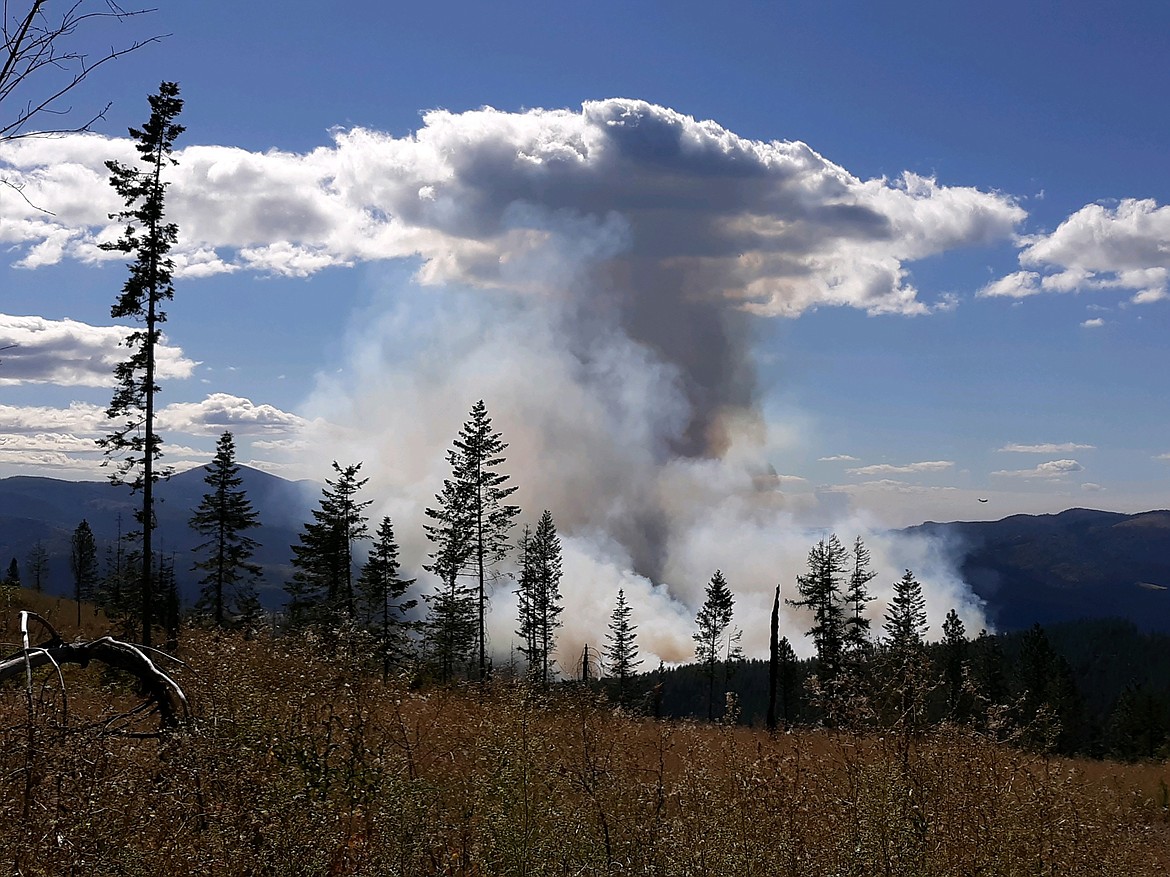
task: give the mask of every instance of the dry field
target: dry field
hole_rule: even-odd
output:
[[[188,631],[175,675],[191,699],[192,726],[156,739],[113,734],[108,726],[147,729],[151,719],[117,720],[135,700],[132,684],[98,667],[64,669],[67,703],[55,671],[38,671],[31,700],[22,679],[0,690],[0,858],[8,873],[24,875],[630,875],[1112,875],[1134,877],[1170,874],[1170,766],[1054,760],[994,744],[952,729],[915,741],[805,731],[775,736],[749,729],[655,721],[617,713],[584,691],[540,695],[517,685],[418,691],[358,671],[354,660],[298,639],[252,641]],[[29,607],[50,615],[68,640],[73,603],[44,601]]]

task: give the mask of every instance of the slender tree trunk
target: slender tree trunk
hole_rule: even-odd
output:
[[[142,517],[143,541],[141,600],[142,620],[142,643],[149,647],[152,643],[153,609],[152,550],[154,469],[153,465],[154,385],[155,365],[154,336],[157,319],[153,275],[151,289],[148,295],[145,386],[145,421],[146,443],[144,456],[143,511]],[[152,276],[156,270],[152,264]]]
[[[778,633],[780,590],[779,584],[776,589],[770,624],[769,681],[769,696],[767,718],[768,731],[775,732],[777,725],[777,699],[779,675],[779,640]]]

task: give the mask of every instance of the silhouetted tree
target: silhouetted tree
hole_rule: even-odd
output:
[[[925,599],[921,585],[910,570],[906,570],[902,579],[895,583],[893,596],[887,607],[883,627],[887,636],[885,644],[890,651],[900,654],[921,649],[925,642],[925,635],[928,629],[925,608]]]
[[[822,539],[810,550],[808,558],[808,573],[797,577],[797,590],[801,599],[785,601],[790,605],[811,610],[813,614],[813,624],[806,635],[812,637],[816,651],[817,674],[822,691],[832,700],[838,696],[836,689],[841,672],[845,638],[846,608],[842,591],[847,554],[835,534]]]
[[[256,601],[255,583],[261,571],[258,565],[249,561],[258,545],[245,532],[259,526],[258,516],[247,497],[236,461],[234,440],[231,431],[225,431],[218,440],[214,459],[206,468],[204,481],[212,490],[204,495],[188,523],[205,540],[195,548],[196,553],[205,553],[205,557],[195,562],[193,568],[204,573],[199,582],[202,586],[196,609],[209,615],[215,627],[222,629],[228,626],[228,613],[242,614],[240,610]]]
[[[342,467],[335,460],[332,465],[337,478],[326,481],[318,508],[312,511],[313,521],[305,523],[298,545],[292,545],[294,574],[286,587],[291,599],[289,607],[290,619],[294,625],[317,623],[334,624],[354,617],[354,542],[368,535],[367,518],[362,512],[372,501],[357,501],[357,493],[369,479],[357,479],[362,463]]]
[[[157,95],[150,96],[151,116],[142,129],[129,129],[145,169],[137,170],[111,160],[105,163],[111,174],[111,183],[128,208],[115,216],[128,222],[119,240],[98,245],[103,249],[133,255],[129,276],[110,314],[116,319],[131,318],[145,325],[131,332],[124,343],[132,350],[128,359],[114,366],[116,388],[106,416],[118,422],[111,433],[98,441],[108,458],[119,460],[111,479],[114,483],[128,483],[142,494],[142,506],[136,513],[142,536],[140,602],[143,644],[150,646],[154,618],[151,537],[154,526],[153,484],[168,473],[156,471],[155,463],[161,456],[161,438],[155,433],[156,349],[166,317],[161,304],[173,298],[171,249],[178,239],[178,225],[166,222],[164,167],[175,163],[171,156],[174,142],[185,129],[175,121],[183,107],[177,83],[161,82]]]
[[[13,556],[8,567],[4,581],[5,585],[18,588],[21,587],[21,581],[17,559]]]
[[[948,713],[955,721],[964,722],[969,718],[969,706],[966,692],[967,658],[968,645],[964,624],[953,608],[948,612],[943,625],[943,669],[947,700]]]
[[[629,694],[629,684],[643,660],[638,657],[637,634],[637,626],[630,623],[632,611],[625,597],[624,588],[619,588],[615,606],[610,619],[606,636],[607,644],[604,651],[609,676],[617,680],[617,701],[624,704]]]
[[[705,600],[696,618],[697,631],[692,637],[696,644],[695,651],[696,658],[702,665],[708,680],[708,720],[714,720],[714,691],[716,668],[722,652],[724,634],[729,631],[733,613],[734,599],[720,570],[716,570],[707,586]]]
[[[403,658],[407,650],[407,634],[414,627],[407,618],[407,613],[417,605],[416,599],[402,599],[413,581],[399,578],[399,547],[396,541],[391,519],[385,515],[379,524],[369,555],[358,579],[358,589],[368,622],[372,623],[377,637],[384,681],[388,678],[390,667]]]
[[[523,547],[524,557],[521,572],[524,611],[519,632],[524,639],[524,656],[528,662],[530,675],[545,685],[549,685],[549,672],[552,666],[552,651],[556,648],[557,631],[564,608],[560,602],[560,539],[550,511],[546,509],[536,525],[536,531]]]
[[[444,556],[443,565],[459,560],[460,566],[444,574],[458,576],[464,565],[469,566],[473,578],[476,613],[475,644],[478,655],[478,676],[481,681],[487,677],[486,638],[487,577],[490,569],[505,558],[510,548],[508,533],[520,508],[504,502],[517,488],[504,485],[509,476],[495,470],[506,461],[502,452],[508,447],[494,431],[484,403],[481,399],[474,405],[447,457],[453,476],[444,482],[443,492],[437,495],[438,506],[425,512],[434,523],[425,527],[428,536]],[[452,553],[457,544],[460,548]]]
[[[844,596],[847,614],[844,619],[843,650],[854,671],[858,671],[869,649],[870,620],[865,614],[866,605],[875,599],[869,592],[868,583],[878,574],[869,567],[871,557],[861,538],[857,537],[852,551],[853,567],[849,577]]]
[[[74,583],[74,595],[77,605],[77,626],[81,626],[81,605],[83,601],[94,599],[98,581],[97,547],[95,538],[87,520],[83,519],[76,528],[71,538],[70,567]]]
[[[31,588],[38,593],[43,592],[48,576],[49,555],[42,542],[39,538],[31,548],[26,559],[26,568]]]

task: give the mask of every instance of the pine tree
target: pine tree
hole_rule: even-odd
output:
[[[547,687],[553,661],[551,656],[555,647],[556,632],[561,626],[560,616],[563,610],[559,586],[562,575],[561,546],[550,510],[543,511],[531,541],[530,558],[534,588],[534,615],[537,625],[536,639],[539,652],[537,659],[540,683]]]
[[[953,607],[948,613],[943,623],[943,638],[944,672],[948,711],[952,718],[959,722],[966,721],[969,716],[969,705],[965,694],[967,641],[965,627]]]
[[[724,634],[730,629],[733,612],[734,599],[720,570],[716,570],[707,586],[705,601],[696,617],[697,631],[692,637],[696,644],[695,652],[696,658],[703,666],[708,679],[708,720],[714,720],[714,689],[717,664],[721,655]]]
[[[151,538],[154,525],[153,484],[168,473],[156,471],[155,464],[161,456],[161,439],[155,432],[156,350],[166,316],[161,303],[173,298],[171,247],[178,241],[178,226],[165,221],[165,194],[168,184],[162,179],[164,166],[175,163],[171,157],[174,141],[185,129],[175,122],[183,106],[176,83],[162,82],[156,95],[150,96],[151,115],[142,129],[129,129],[145,170],[136,170],[111,160],[105,163],[111,174],[111,183],[128,208],[115,216],[128,222],[120,239],[99,245],[102,249],[134,255],[129,277],[111,311],[113,318],[132,318],[145,324],[129,334],[125,342],[131,351],[129,358],[115,366],[116,389],[106,415],[118,422],[111,433],[98,441],[108,458],[119,460],[111,478],[114,483],[128,483],[142,494],[142,506],[136,513],[142,536],[140,598],[142,642],[149,647],[154,623]]]
[[[813,639],[816,651],[819,680],[825,690],[833,692],[841,672],[845,638],[845,605],[842,593],[843,576],[846,565],[846,551],[834,534],[823,538],[811,549],[808,558],[809,573],[797,577],[797,590],[801,599],[785,601],[791,606],[812,609],[813,625],[806,634]]]
[[[38,593],[42,593],[48,578],[48,553],[41,540],[38,539],[30,550],[26,562],[26,568],[31,588]]]
[[[925,601],[921,585],[910,570],[906,570],[903,577],[894,586],[894,594],[887,608],[883,627],[887,634],[886,647],[897,655],[920,650],[923,646],[928,627],[926,622]]]
[[[875,599],[868,591],[868,583],[878,574],[869,567],[871,557],[861,538],[857,537],[852,551],[854,562],[847,585],[844,598],[848,613],[844,621],[843,649],[853,671],[858,671],[870,646],[869,639],[870,619],[864,614],[867,604]]]
[[[453,680],[456,669],[471,655],[475,644],[476,622],[476,606],[473,592],[459,580],[472,555],[472,529],[468,524],[466,485],[448,479],[437,497],[437,508],[425,511],[434,523],[424,525],[424,532],[433,545],[429,564],[424,564],[424,569],[440,579],[435,592],[424,596],[428,609],[425,625],[428,650],[441,680],[445,682]]]
[[[547,687],[553,661],[551,657],[555,645],[556,631],[561,625],[560,616],[563,610],[559,588],[562,571],[560,542],[550,510],[545,510],[533,534],[526,525],[520,544],[521,565],[517,595],[518,599],[519,627],[516,633],[524,640],[519,650],[525,655],[530,679]]]
[[[611,618],[606,636],[607,644],[604,653],[610,677],[617,679],[617,701],[624,704],[629,694],[629,684],[643,660],[638,656],[637,635],[637,626],[630,623],[632,610],[625,597],[624,588],[619,588],[615,606]]]
[[[448,454],[448,461],[452,468],[452,478],[444,482],[444,491],[437,496],[438,508],[425,510],[434,523],[425,527],[428,536],[437,545],[462,543],[467,555],[461,558],[461,567],[450,574],[457,576],[467,564],[474,579],[474,594],[476,610],[475,644],[478,660],[478,677],[482,681],[487,677],[486,638],[487,578],[492,567],[502,561],[510,549],[508,533],[520,508],[504,502],[517,488],[504,485],[510,476],[495,471],[505,460],[502,452],[508,447],[494,431],[484,403],[481,399],[475,404]],[[450,555],[444,562],[454,561],[456,557]],[[461,530],[458,534],[446,532],[455,529]]]
[[[376,632],[381,660],[383,682],[388,678],[390,667],[395,663],[401,661],[407,650],[407,632],[415,627],[407,620],[407,614],[418,604],[415,599],[403,600],[405,593],[414,581],[399,578],[399,548],[390,517],[383,517],[376,532],[374,541],[358,580],[358,589],[367,620]]]
[[[255,583],[261,571],[259,566],[249,561],[258,545],[245,531],[259,526],[258,516],[247,497],[235,458],[234,440],[231,431],[225,431],[218,440],[214,460],[207,466],[204,481],[212,490],[203,495],[201,502],[190,519],[190,526],[206,540],[194,549],[207,555],[192,567],[205,573],[199,582],[202,587],[196,607],[200,612],[209,615],[214,626],[220,629],[227,627],[229,613],[240,613],[242,606],[255,602]]]
[[[95,538],[87,520],[83,519],[76,528],[71,538],[70,567],[74,583],[74,597],[77,604],[77,626],[81,627],[81,603],[95,598],[98,581],[97,548]]]
[[[353,581],[354,542],[368,535],[367,518],[362,512],[372,501],[358,501],[356,495],[369,479],[357,479],[362,463],[342,467],[334,460],[335,480],[327,480],[318,509],[312,510],[313,520],[305,524],[298,544],[292,546],[294,574],[285,589],[290,594],[289,614],[293,625],[316,623],[331,624],[354,617],[355,605]]]
[[[4,581],[5,585],[10,587],[19,588],[22,586],[17,559],[14,556],[10,561]]]
[[[885,685],[885,704],[892,713],[888,719],[900,731],[903,744],[908,747],[910,740],[919,732],[925,720],[927,698],[933,686],[930,664],[925,652],[925,635],[927,628],[924,596],[921,585],[910,570],[906,570],[903,577],[894,586],[894,594],[887,606],[883,627],[887,634],[884,646],[882,675]],[[903,750],[905,756],[908,752],[908,748]]]

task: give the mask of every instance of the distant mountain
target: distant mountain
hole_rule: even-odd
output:
[[[1123,618],[1148,631],[1170,632],[1170,511],[1153,511],[1132,515],[1074,508],[1054,515],[1017,515],[991,522],[926,523],[906,530],[945,540],[966,582],[986,601],[989,620],[1000,631],[1093,618]],[[50,554],[47,592],[67,595],[73,586],[68,562],[71,535],[83,517],[88,520],[99,543],[99,562],[119,531],[132,530],[139,497],[106,482],[76,482],[40,477],[19,476],[0,479],[0,575],[15,557],[25,578],[26,557],[38,539]],[[283,586],[290,576],[291,547],[320,498],[320,485],[306,481],[293,482],[258,470],[241,467],[244,486],[262,525],[253,535],[261,545],[255,558],[265,571],[260,594],[265,605],[273,609],[284,602]],[[192,601],[198,589],[191,567],[198,538],[187,522],[207,489],[202,468],[182,473],[158,485],[156,545],[173,555],[183,597]]]
[[[42,477],[17,476],[0,479],[0,575],[13,557],[18,561],[24,583],[28,584],[25,566],[29,551],[39,539],[49,554],[46,592],[68,595],[72,588],[69,556],[71,535],[82,519],[87,519],[99,545],[99,564],[104,563],[104,549],[116,541],[118,533],[135,529],[134,510],[140,506],[140,497],[124,486],[114,486],[107,482],[67,481]],[[264,570],[260,596],[267,607],[275,607],[284,601],[283,586],[289,575],[290,545],[294,542],[320,496],[320,486],[308,481],[293,482],[255,469],[240,467],[243,486],[260,519],[260,526],[249,534],[260,544],[254,559]],[[168,555],[174,554],[177,578],[184,597],[191,601],[198,590],[197,577],[192,571],[195,547],[202,541],[187,524],[192,512],[209,489],[204,480],[206,469],[198,468],[181,473],[157,486],[155,545]]]
[[[1016,515],[992,522],[927,523],[906,530],[947,539],[966,581],[987,603],[990,621],[1000,630],[1022,629],[1038,622],[1043,625],[1088,618],[1124,618],[1144,630],[1170,632],[1170,511],[1160,510],[1131,515],[1084,509],[1072,509],[1053,515]]]

